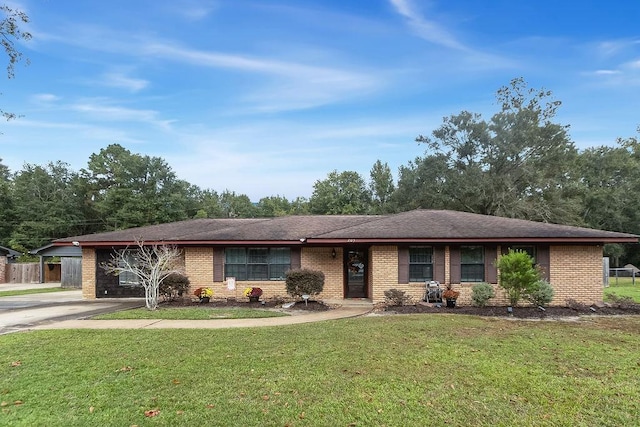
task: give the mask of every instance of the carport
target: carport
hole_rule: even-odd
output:
[[[46,275],[45,264],[45,260],[56,257],[60,257],[60,279],[61,287],[66,288],[81,288],[82,282],[82,249],[77,246],[56,246],[50,244],[31,251],[30,254],[39,256],[39,282],[44,284]]]

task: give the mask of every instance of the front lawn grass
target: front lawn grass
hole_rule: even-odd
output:
[[[604,288],[604,296],[605,301],[610,300],[610,295],[614,294],[619,297],[631,297],[635,302],[640,303],[640,277],[635,277],[635,286],[633,283],[631,277],[623,277],[617,279],[617,284],[615,277],[611,277],[609,283],[610,283],[609,287]]]
[[[17,290],[0,291],[0,297],[13,296],[25,295],[41,293],[48,293],[66,291],[79,290],[77,289],[67,288],[63,288],[59,287],[29,289]]]
[[[182,320],[234,319],[278,317],[288,316],[288,313],[251,308],[218,308],[196,307],[176,307],[172,308],[159,308],[155,310],[149,310],[145,308],[140,308],[104,314],[93,317],[93,319],[102,320],[127,319],[159,319]]]
[[[405,315],[355,318],[309,324],[248,329],[195,330],[54,330],[0,335],[0,425],[23,426],[231,426],[417,426],[434,425],[461,426],[607,426],[636,425],[640,407],[640,317],[593,318],[579,322],[522,321],[455,315]]]

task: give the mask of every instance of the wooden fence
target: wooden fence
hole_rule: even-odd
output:
[[[66,288],[81,288],[82,280],[82,258],[74,257],[75,258],[65,257],[61,259],[62,264],[61,271],[61,287]]]
[[[6,265],[6,278],[8,283],[39,283],[39,263],[11,263]]]
[[[40,276],[39,263],[10,263],[6,265],[6,283],[40,283]],[[44,264],[44,283],[56,283],[61,282],[61,264],[58,263]]]

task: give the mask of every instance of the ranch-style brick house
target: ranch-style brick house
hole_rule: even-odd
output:
[[[205,286],[213,289],[215,298],[242,297],[242,290],[249,285],[263,288],[263,298],[286,296],[284,277],[287,270],[303,267],[322,271],[325,275],[325,286],[318,299],[366,299],[376,303],[384,301],[384,291],[398,288],[420,301],[425,296],[425,283],[436,281],[460,291],[459,305],[471,304],[472,285],[482,282],[494,284],[497,296],[488,303],[495,305],[507,305],[505,295],[497,285],[496,258],[512,248],[527,251],[556,291],[552,305],[565,305],[568,299],[587,304],[597,304],[603,299],[603,245],[607,243],[639,243],[637,235],[452,211],[419,209],[391,215],[292,216],[248,219],[198,219],[67,238],[54,241],[54,245],[74,245],[82,248],[82,291],[86,299],[142,296],[143,292],[133,277],[107,275],[100,266],[116,250],[136,248],[136,243],[175,245],[183,250],[183,266],[193,289]],[[235,277],[235,290],[229,289],[227,278]]]

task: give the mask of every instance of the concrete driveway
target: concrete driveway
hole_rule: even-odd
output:
[[[0,334],[9,333],[32,328],[37,325],[66,320],[85,318],[101,313],[136,307],[144,305],[144,299],[113,299],[83,300],[80,289],[49,293],[38,293],[26,295],[0,297]],[[0,284],[0,291],[57,287],[59,284],[48,284],[24,284],[16,285]]]

